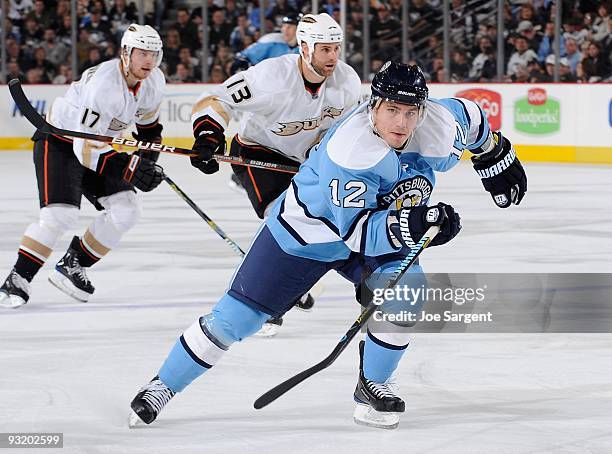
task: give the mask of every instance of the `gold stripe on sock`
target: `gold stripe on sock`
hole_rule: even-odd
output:
[[[51,255],[52,249],[39,242],[32,238],[24,235],[21,241],[21,245],[29,252],[34,254],[40,258],[44,261]]]
[[[84,246],[88,248],[92,253],[100,258],[107,254],[110,250],[110,249],[101,244],[88,230],[85,233],[82,239]]]

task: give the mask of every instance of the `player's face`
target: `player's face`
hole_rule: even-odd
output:
[[[418,106],[402,104],[391,101],[383,101],[374,112],[374,124],[379,135],[393,148],[401,148],[411,136],[417,125],[419,117],[419,110]]]
[[[297,26],[292,24],[282,24],[281,27],[281,33],[285,42],[289,44],[295,43],[296,37],[296,32]]]
[[[327,77],[331,76],[337,64],[340,55],[341,45],[333,43],[316,43],[312,58],[311,63],[316,72],[322,76]]]
[[[149,75],[156,66],[158,52],[134,48],[132,52],[130,60],[130,70],[136,78],[142,80],[149,76]]]

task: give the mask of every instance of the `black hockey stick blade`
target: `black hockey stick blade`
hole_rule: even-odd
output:
[[[359,331],[379,307],[371,302],[355,321],[330,354],[320,362],[290,378],[271,389],[259,397],[254,403],[254,409],[260,409],[266,406],[299,384],[315,374],[330,366],[340,355],[346,348]],[[386,284],[385,288],[393,288],[398,282],[403,275],[414,263],[421,253],[437,235],[440,229],[438,226],[431,226],[421,239],[401,263],[395,271],[392,277]]]
[[[19,79],[13,79],[9,81],[8,85],[10,93],[15,103],[24,117],[35,127],[40,131],[44,133],[52,132],[48,129],[50,125],[45,120],[36,110],[29,101],[23,90]]]

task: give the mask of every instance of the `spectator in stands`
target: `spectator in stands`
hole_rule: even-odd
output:
[[[413,0],[409,10],[410,33],[414,36],[430,36],[436,33],[441,24],[441,15],[425,0]],[[426,41],[415,45],[415,50],[419,52],[423,50],[426,46]]]
[[[81,74],[87,69],[103,62],[101,54],[99,47],[94,46],[89,49],[88,54],[88,58],[79,69],[79,73]]]
[[[89,32],[90,36],[89,41],[98,46],[106,46],[111,37],[111,27],[110,23],[102,18],[102,11],[99,9],[94,9],[90,15],[90,21],[84,28]]]
[[[600,43],[608,36],[609,32],[608,27],[609,17],[608,8],[603,1],[599,6],[597,10],[597,15],[594,19],[592,24],[591,29],[593,33],[592,38],[595,42]]]
[[[508,80],[509,82],[518,83],[526,83],[530,81],[530,72],[527,64],[521,62],[517,62],[514,66],[514,71]]]
[[[7,73],[6,84],[12,79],[17,79],[24,84],[25,80],[25,76],[22,71],[18,63],[14,60],[10,60],[7,65]]]
[[[586,41],[590,33],[591,33],[588,27],[577,17],[572,18],[567,22],[563,23],[563,29],[564,31],[563,36],[565,39],[572,38],[576,41],[578,45],[579,45]]]
[[[198,59],[192,56],[191,50],[187,46],[182,46],[179,50],[179,61],[187,70],[191,79],[194,81],[201,81],[201,72],[200,63]]]
[[[41,46],[45,51],[47,58],[53,65],[58,66],[62,63],[65,62],[70,52],[70,48],[58,40],[54,28],[47,28],[44,32],[44,39]]]
[[[529,49],[537,50],[540,45],[541,37],[537,35],[537,31],[533,24],[529,21],[523,21],[519,23],[516,32],[526,38]]]
[[[60,24],[56,34],[59,40],[64,44],[71,47],[71,20],[72,20],[70,15],[60,16]]]
[[[371,59],[370,68],[370,72],[367,78],[367,80],[371,82],[374,76],[380,69],[384,63],[384,61],[377,57],[375,57]]]
[[[560,57],[560,82],[569,83],[573,83],[577,82],[577,78],[571,71],[570,63],[566,57]]]
[[[565,40],[566,52],[566,58],[569,63],[572,74],[576,75],[576,70],[577,64],[583,59],[582,53],[578,51],[578,46],[574,38],[568,38]]]
[[[127,4],[125,0],[114,0],[113,5],[110,10],[109,15],[109,20],[112,26],[117,42],[119,42],[121,37],[130,24],[136,22],[137,18],[137,12],[134,3]]]
[[[25,83],[28,84],[38,84],[43,83],[42,80],[42,74],[40,69],[38,68],[32,68],[26,71],[26,79]]]
[[[39,47],[35,49],[33,63],[28,69],[35,68],[40,69],[41,73],[41,83],[50,83],[54,77],[56,72],[55,67],[46,57],[46,53],[44,47]]]
[[[70,84],[73,80],[72,70],[69,64],[63,62],[59,67],[58,75],[53,79],[52,84]]]
[[[107,61],[118,57],[117,48],[117,47],[114,42],[110,41],[107,46],[103,50],[102,57],[102,61]]]
[[[91,48],[96,47],[90,40],[89,30],[82,28],[79,31],[79,38],[77,44],[77,66],[81,67],[89,57],[89,52]]]
[[[227,65],[232,63],[234,59],[233,55],[231,52],[229,47],[226,44],[222,43],[217,47],[217,51],[213,61],[213,65],[219,65],[223,70]]]
[[[609,56],[601,56],[601,48],[599,44],[595,42],[591,42],[588,47],[587,56],[582,61],[584,73],[587,81],[590,82],[599,82],[610,77],[610,67]]]
[[[188,8],[182,7],[177,9],[177,21],[173,27],[179,32],[181,43],[183,46],[187,46],[190,50],[194,51],[202,46],[201,45],[198,39],[198,32],[197,25],[191,20]]]
[[[545,27],[544,36],[543,36],[538,49],[538,61],[542,63],[546,60],[547,56],[554,53],[555,45],[555,28],[554,23],[548,22]],[[560,52],[561,56],[566,54],[565,43],[565,38],[561,35],[560,40],[561,47]]]
[[[227,76],[224,71],[223,66],[216,64],[215,63],[212,67],[210,77],[210,83],[214,83],[219,84],[223,82],[227,77]]]
[[[287,0],[276,0],[275,4],[267,17],[273,21],[277,27],[281,27],[281,21],[283,17],[298,14],[298,11],[292,6],[288,4]]]
[[[55,26],[56,22],[56,18],[53,10],[49,8],[45,10],[45,5],[43,0],[35,0],[33,10],[27,14],[26,19],[33,19],[43,31],[51,26]]]
[[[244,39],[246,35],[254,36],[257,30],[249,22],[246,14],[240,14],[237,19],[237,24],[230,35],[230,39],[229,43],[231,48],[233,52],[238,52],[242,50],[246,47],[244,43]]]
[[[344,35],[344,47],[346,55],[346,62],[363,78],[362,74],[363,72],[363,42],[360,37],[356,35],[354,27],[351,22],[347,22]]]
[[[168,80],[172,83],[192,83],[200,81],[195,79],[191,74],[189,69],[182,63],[178,63],[176,67],[176,73],[172,75]]]
[[[477,21],[472,11],[472,7],[466,7],[464,0],[451,0],[451,28],[450,32],[451,36],[451,41],[456,45],[464,46],[467,42],[471,42],[474,38]]]
[[[531,60],[537,60],[537,54],[531,49],[529,49],[527,41],[525,37],[521,35],[519,35],[514,38],[514,46],[516,50],[511,56],[507,68],[507,74],[512,77],[516,74],[517,65],[522,65],[526,68],[528,64]]]
[[[244,8],[242,4],[241,4],[240,8],[237,6],[235,0],[224,0],[225,15],[226,21],[230,24],[232,28],[236,26],[238,22],[238,17],[242,14],[244,14]]]
[[[176,73],[176,66],[180,60],[179,55],[181,44],[179,32],[175,29],[170,29],[167,34],[164,42],[164,46],[163,50],[164,54],[164,65],[166,69],[166,72],[168,75]]]
[[[370,35],[372,42],[372,53],[384,60],[396,60],[400,53],[401,35],[401,25],[396,19],[392,18],[387,4],[381,4],[378,9],[376,15],[373,19],[370,26]]]
[[[460,82],[468,79],[470,70],[470,66],[467,60],[466,52],[460,49],[455,49],[452,54],[452,60],[450,66],[450,77],[452,82]]]
[[[216,51],[217,46],[222,43],[229,45],[230,37],[232,30],[232,26],[226,22],[225,16],[225,12],[223,9],[219,9],[214,11],[211,18],[209,38],[209,43],[211,50]]]
[[[491,57],[494,52],[493,48],[493,44],[488,36],[485,35],[480,37],[479,42],[479,52],[473,60],[469,73],[469,78],[473,81],[477,82],[481,81],[485,81],[489,78],[484,74],[485,72],[489,73],[490,69],[484,67],[490,64]],[[495,71],[491,74],[495,75]]]
[[[34,18],[30,17],[25,20],[25,25],[21,35],[22,40],[21,42],[22,46],[26,46],[30,48],[33,53],[33,49],[39,46],[42,40],[43,33],[40,27]]]
[[[33,8],[33,2],[30,0],[9,0],[9,8],[8,17],[12,22],[16,26],[21,27],[23,23],[25,17]],[[6,10],[3,6],[3,11],[7,11]]]
[[[11,38],[6,40],[7,50],[7,55],[8,61],[16,61],[21,68],[25,68],[28,62],[28,58],[20,47],[15,40]]]

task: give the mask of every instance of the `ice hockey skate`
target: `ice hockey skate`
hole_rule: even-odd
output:
[[[131,411],[128,422],[130,429],[137,426],[152,423],[157,417],[164,406],[174,397],[175,393],[169,388],[156,376],[148,383],[141,388],[131,403]]]
[[[83,302],[87,302],[93,293],[95,289],[87,276],[85,268],[80,265],[78,258],[77,252],[71,245],[66,253],[55,266],[55,271],[49,277],[49,282],[63,292],[77,300]],[[78,237],[74,237],[73,241],[78,240]]]
[[[20,275],[13,269],[0,289],[0,307],[17,308],[26,304],[29,298],[30,289],[30,285],[28,281]]]
[[[395,393],[394,384],[390,381],[383,383],[377,383],[365,378],[363,372],[363,354],[365,342],[361,341],[359,346],[360,358],[360,372],[358,382],[354,394],[354,398],[356,405],[354,412],[354,420],[357,424],[372,427],[387,429],[394,429],[398,427],[399,423],[399,414],[405,412],[405,402]]]

